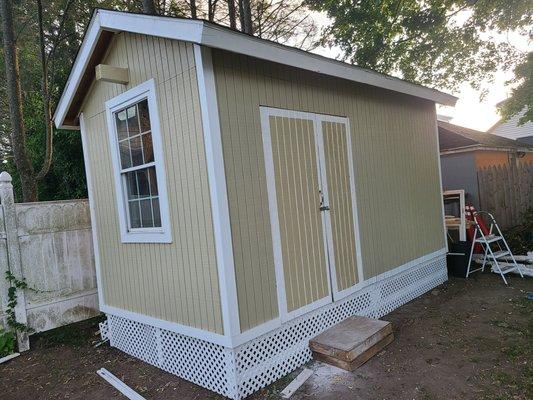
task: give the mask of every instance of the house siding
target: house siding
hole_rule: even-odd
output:
[[[493,127],[489,130],[489,134],[490,133],[510,139],[516,140],[518,139],[525,142],[529,139],[531,144],[533,139],[533,122],[528,122],[519,126],[519,119],[524,115],[524,111],[523,111],[513,116],[507,121],[500,121]]]
[[[443,229],[435,105],[431,102],[369,86],[350,82],[214,49],[213,55],[228,195],[241,329],[244,331],[278,316],[275,275],[259,106],[265,106],[349,117],[351,129],[364,275],[365,280],[445,247]]]
[[[479,194],[477,177],[476,160],[474,152],[463,152],[465,153],[445,154],[440,156],[442,176],[442,186],[444,191],[449,190],[465,190],[466,196],[466,201],[479,208]]]
[[[96,225],[98,238],[103,298],[105,305],[221,334],[223,330],[214,237],[202,124],[193,48],[191,44],[129,33],[116,34],[105,60],[105,64],[129,68],[130,83],[126,85],[98,82],[94,83],[82,107],[86,128],[88,162],[93,182],[92,201],[96,210]],[[172,244],[147,243],[121,244],[115,188],[105,111],[106,101],[152,78],[155,80],[166,172]]]

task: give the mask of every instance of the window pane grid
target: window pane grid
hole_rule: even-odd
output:
[[[121,139],[118,140],[119,143],[126,142],[127,142],[131,139],[148,134],[151,134],[151,130],[149,130],[144,132],[138,133],[129,137]]]
[[[126,197],[126,204],[129,229],[148,228],[161,228],[161,221],[157,180],[153,150],[151,125],[149,115],[148,103],[145,98],[142,101],[124,108],[114,113],[117,132],[117,139],[120,151],[121,171],[122,180]]]
[[[129,202],[134,202],[142,200],[148,200],[157,199],[160,197],[158,196],[145,196],[147,197],[142,197],[131,199],[126,200]]]

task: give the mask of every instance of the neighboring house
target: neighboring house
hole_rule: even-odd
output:
[[[518,126],[518,122],[524,113],[524,111],[513,116],[507,120],[500,120],[488,130],[488,134],[489,133],[510,139],[514,140],[518,140],[531,146],[533,146],[533,122],[528,122]]]
[[[444,93],[201,21],[97,10],[94,14],[55,113],[56,126],[81,130],[89,189],[101,311],[107,314],[110,344],[145,361],[231,398],[242,398],[281,377],[310,360],[309,339],[352,314],[382,316],[447,279],[435,103],[454,105],[457,98]]]
[[[533,162],[533,146],[491,134],[470,129],[442,121],[438,121],[439,143],[441,158],[441,169],[443,190],[451,190],[464,189],[467,194],[467,198],[475,207],[479,207],[479,193],[477,171],[482,168],[492,166],[505,165],[509,163]]]

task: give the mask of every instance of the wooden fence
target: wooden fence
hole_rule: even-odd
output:
[[[477,171],[479,191],[480,209],[485,211],[489,211],[493,214],[501,228],[507,228],[521,224],[520,217],[528,208],[533,207],[533,163],[521,163],[517,165],[513,162],[506,165],[494,166],[481,169]]]

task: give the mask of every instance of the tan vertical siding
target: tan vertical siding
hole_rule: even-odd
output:
[[[224,157],[227,180],[241,326],[245,330],[278,316],[273,257],[259,107],[266,106],[349,117],[350,122],[355,172],[364,275],[367,279],[444,247],[444,239],[442,222],[435,113],[435,105],[431,102],[377,88],[349,82],[217,50],[213,55],[218,96]]]
[[[322,127],[327,178],[333,245],[334,263],[335,267],[338,290],[344,290],[357,283],[357,268],[355,240],[354,216],[352,206],[348,153],[348,143],[345,124],[330,122],[322,122]]]
[[[191,44],[123,32],[115,37],[105,62],[111,65],[130,68],[130,83],[126,86],[108,83],[94,83],[83,107],[86,124],[89,161],[94,185],[92,197],[95,201],[104,298],[105,304],[162,319],[219,333],[223,332],[208,180],[193,49]],[[115,189],[104,102],[151,78],[155,79],[165,163],[172,235],[172,244],[122,244],[120,238]]]

